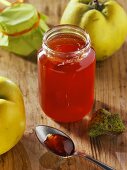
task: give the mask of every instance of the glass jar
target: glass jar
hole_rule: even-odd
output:
[[[38,54],[38,74],[39,92],[40,104],[45,114],[50,117],[56,121],[61,122],[72,122],[80,120],[91,111],[93,105],[94,99],[94,91],[95,69],[95,51],[91,48],[90,39],[89,35],[82,29],[76,26],[68,25],[58,25],[47,31],[48,32],[44,35],[42,47]]]

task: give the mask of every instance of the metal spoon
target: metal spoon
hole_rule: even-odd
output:
[[[70,137],[61,131],[55,128],[48,126],[44,125],[40,125],[38,126],[37,126],[35,130],[36,132],[36,134],[40,142],[50,151],[59,156],[65,157],[72,156],[79,156],[84,158],[92,162],[100,167],[105,170],[116,170],[111,167],[93,158],[85,153],[79,152],[80,151],[75,151],[75,147],[74,143]],[[51,148],[51,146],[52,145],[46,145],[49,144],[45,142],[48,142],[49,137],[51,137],[51,136],[53,137],[49,139],[53,140],[57,138],[55,137],[61,137],[59,138],[64,140],[64,143],[60,141],[57,141],[56,146],[55,144],[54,141],[52,146]],[[58,145],[62,147],[62,150],[60,149],[55,150],[55,147],[55,146],[57,147]],[[55,136],[52,135],[57,135]],[[52,147],[54,147],[53,149]]]

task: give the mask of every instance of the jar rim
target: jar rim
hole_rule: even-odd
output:
[[[69,55],[76,54],[76,55],[80,54],[85,51],[88,51],[91,46],[90,36],[89,35],[86,31],[79,27],[74,25],[68,24],[64,24],[60,25],[57,25],[52,28],[51,28],[44,34],[43,41],[42,45],[44,49],[45,49],[53,54],[64,55]],[[82,48],[76,51],[68,52],[60,52],[52,49],[48,46],[47,41],[48,38],[53,32],[62,30],[63,28],[63,30],[66,29],[71,30],[78,31],[79,35],[80,35],[84,36],[85,40],[85,46]],[[58,33],[55,35],[59,34],[61,33]]]

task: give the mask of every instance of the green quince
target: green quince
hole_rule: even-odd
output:
[[[77,25],[86,30],[89,34],[91,38],[92,45],[96,52],[96,57],[98,61],[103,60],[107,58],[120,48],[125,40],[127,33],[127,15],[124,9],[114,0],[105,0],[107,1],[99,0],[71,0],[67,6],[65,10],[61,19],[61,24],[70,24]]]

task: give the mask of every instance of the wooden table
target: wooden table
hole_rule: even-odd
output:
[[[87,153],[100,160],[110,165],[118,170],[127,170],[127,132],[117,136],[106,136],[98,138],[93,140],[89,138],[86,134],[86,125],[87,123],[85,119],[80,122],[75,123],[71,124],[60,124],[55,122],[49,118],[45,116],[40,107],[38,102],[37,71],[37,64],[29,60],[25,60],[12,54],[0,49],[0,75],[5,76],[17,83],[23,92],[26,110],[27,124],[26,130],[23,137],[19,143],[15,147],[5,154],[0,157],[0,170],[98,170],[99,168],[88,162],[80,158],[74,158],[62,159],[49,153],[43,146],[41,146],[36,137],[34,131],[35,126],[38,124],[43,124],[50,125],[54,127],[58,128],[69,134],[75,142],[76,148],[82,151],[86,151]],[[103,62],[97,64],[96,73],[96,82],[95,101],[94,110],[101,108],[108,108],[113,112],[117,112],[121,114],[123,120],[127,120],[127,52],[127,42],[125,42],[121,49],[116,53],[109,59]],[[28,0],[31,2],[41,11],[45,12],[49,16],[48,23],[51,24],[58,24],[63,11],[66,4],[67,4],[68,0]],[[121,4],[123,4],[125,9],[127,10],[127,0],[120,0]]]

